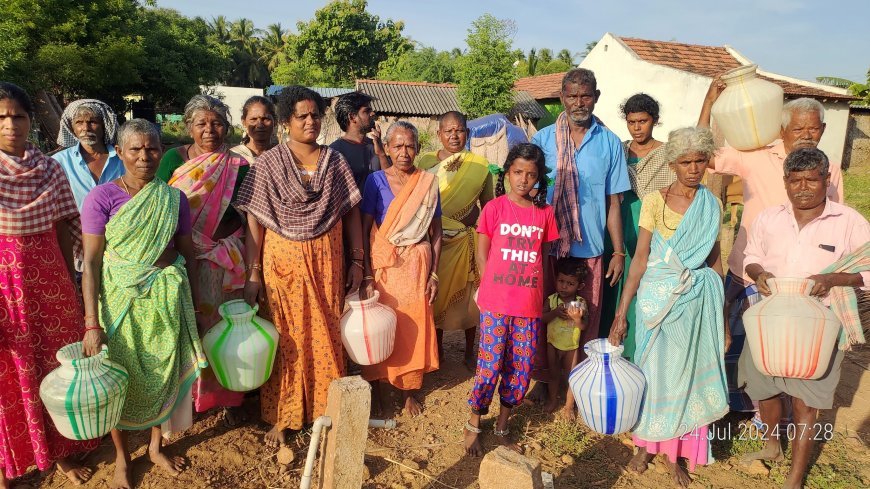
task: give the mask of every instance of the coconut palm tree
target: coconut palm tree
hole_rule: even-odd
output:
[[[212,34],[218,43],[223,44],[228,44],[230,41],[229,24],[223,14],[213,18],[212,22],[208,23]]]
[[[561,49],[557,55],[557,59],[561,61],[570,66],[574,66],[574,56],[569,49]]]
[[[233,58],[235,65],[231,78],[232,83],[238,86],[255,87],[264,87],[270,83],[270,78],[267,66],[262,62],[259,53],[261,40],[258,36],[263,32],[255,27],[251,20],[243,18],[232,23],[229,32],[230,42],[234,49]]]
[[[857,82],[842,78],[829,76],[825,76],[817,77],[817,81],[824,84],[848,90],[853,95],[862,99],[859,101],[853,102],[853,105],[870,105],[870,70],[867,71],[867,82],[863,83]]]
[[[287,42],[286,33],[282,28],[280,23],[275,23],[268,26],[260,46],[260,59],[267,67],[270,72],[274,70],[281,63],[286,60],[286,48]]]

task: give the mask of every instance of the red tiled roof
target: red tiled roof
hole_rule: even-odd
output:
[[[645,61],[708,77],[714,77],[728,70],[741,66],[741,62],[734,58],[725,47],[707,46],[665,41],[658,41],[621,37],[620,40],[624,43],[641,59]],[[842,100],[855,100],[853,96],[763,76],[761,77],[781,86],[787,97],[809,97]]]
[[[565,72],[526,77],[516,80],[514,84],[514,89],[528,92],[534,99],[538,100],[554,98],[559,98],[561,89],[561,85]]]

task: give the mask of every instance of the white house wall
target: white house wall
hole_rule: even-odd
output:
[[[678,128],[695,125],[711,79],[707,77],[643,61],[618,40],[606,33],[579,66],[594,71],[601,94],[594,113],[623,140],[630,138],[619,106],[630,96],[640,92],[647,93],[660,103],[660,125],[654,129],[654,137],[665,142],[670,131]],[[825,103],[827,128],[819,147],[833,160],[841,161],[848,122],[848,106],[843,103]]]
[[[205,93],[209,93],[219,98],[229,106],[233,125],[240,127],[242,118],[241,114],[244,103],[252,96],[259,95],[263,96],[263,89],[257,88],[234,87],[226,86],[214,86],[210,87],[202,87]]]

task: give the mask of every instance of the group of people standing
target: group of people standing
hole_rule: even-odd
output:
[[[548,412],[557,410],[564,394],[563,416],[574,418],[575,406],[565,382],[571,369],[584,358],[582,345],[600,336],[602,322],[610,325],[609,336],[647,375],[644,409],[633,438],[637,449],[629,467],[642,473],[653,456],[663,454],[679,486],[692,480],[676,459],[687,458],[689,466],[712,463],[708,426],[729,411],[729,390],[744,386],[769,428],[779,424],[781,395],[794,397],[794,420],[812,424],[819,409],[830,408],[842,353],[819,381],[770,378],[752,369],[739,332],[739,312],[758,294],[770,293],[765,281],[773,275],[815,278],[818,297],[838,288],[870,285],[867,220],[843,204],[839,168],[815,148],[824,130],[822,105],[806,98],[788,103],[783,112],[782,141],[749,153],[716,147],[709,129],[709,109],[722,87],[715,79],[696,126],[673,131],[665,143],[652,137],[661,114],[656,100],[645,94],[632,95],[622,106],[631,139],[622,143],[593,113],[600,94],[593,72],[577,68],[566,73],[560,90],[564,112],[529,143],[512,147],[505,162],[489,162],[467,150],[468,124],[462,113],[450,112],[439,118],[440,151],[421,154],[418,130],[406,121],[393,122],[382,137],[368,96],[356,92],[341,97],[333,107],[344,136],[327,147],[317,142],[327,104],[318,93],[300,86],[285,87],[276,102],[254,96],[243,106],[243,143],[231,148],[227,138],[232,128],[228,106],[211,96],[195,95],[185,107],[184,122],[193,142],[164,152],[156,126],[138,118],[119,126],[109,106],[97,100],[79,100],[66,107],[58,140],[65,149],[49,158],[28,140],[34,107],[23,89],[0,82],[0,322],[0,486],[5,488],[33,465],[43,470],[55,463],[76,484],[92,474],[69,459],[96,444],[63,439],[52,425],[37,395],[39,382],[57,363],[53,356],[61,346],[81,340],[87,356],[107,345],[109,358],[128,369],[130,385],[120,422],[111,435],[117,454],[113,487],[132,488],[127,431],[150,429],[149,458],[174,476],[186,467],[186,459],[164,453],[165,435],[191,427],[193,410],[221,409],[228,426],[241,420],[243,395],[223,389],[208,368],[199,338],[220,320],[218,305],[241,297],[276,325],[280,340],[272,376],[260,389],[261,418],[271,425],[264,442],[272,447],[286,442],[287,430],[301,430],[325,411],[328,383],[349,373],[338,327],[346,297],[374,295],[397,313],[395,350],[385,362],[360,368],[364,379],[400,389],[405,412],[415,416],[425,409],[419,394],[426,373],[437,370],[443,358],[443,331],[465,330],[464,363],[475,372],[463,442],[469,455],[481,455],[481,423],[497,390],[501,407],[493,432],[498,442],[519,450],[509,439],[510,410],[526,401],[540,402]],[[725,284],[719,243],[722,204],[701,182],[709,170],[743,177],[746,208]],[[786,486],[800,487],[813,441],[799,438]],[[860,326],[846,320],[842,348],[863,341]],[[782,458],[779,446],[767,445],[755,458]],[[739,379],[726,375],[726,359],[740,360]],[[749,227],[757,215],[765,227]],[[538,392],[526,393],[535,378]]]

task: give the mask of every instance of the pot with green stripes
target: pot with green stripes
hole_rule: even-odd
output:
[[[107,359],[107,348],[104,344],[99,354],[85,358],[81,341],[64,346],[57,352],[56,357],[61,365],[46,376],[41,383],[39,394],[58,431],[66,438],[74,440],[88,440],[101,437],[110,432],[118,423],[126,397],[129,375],[124,367]]]
[[[225,388],[232,391],[243,392],[259,388],[270,377],[276,355],[278,342],[278,333],[272,323],[257,316],[258,306],[251,307],[243,300],[233,300],[219,306],[219,312],[223,319],[210,329],[203,338],[202,343],[211,367],[219,383]]]

